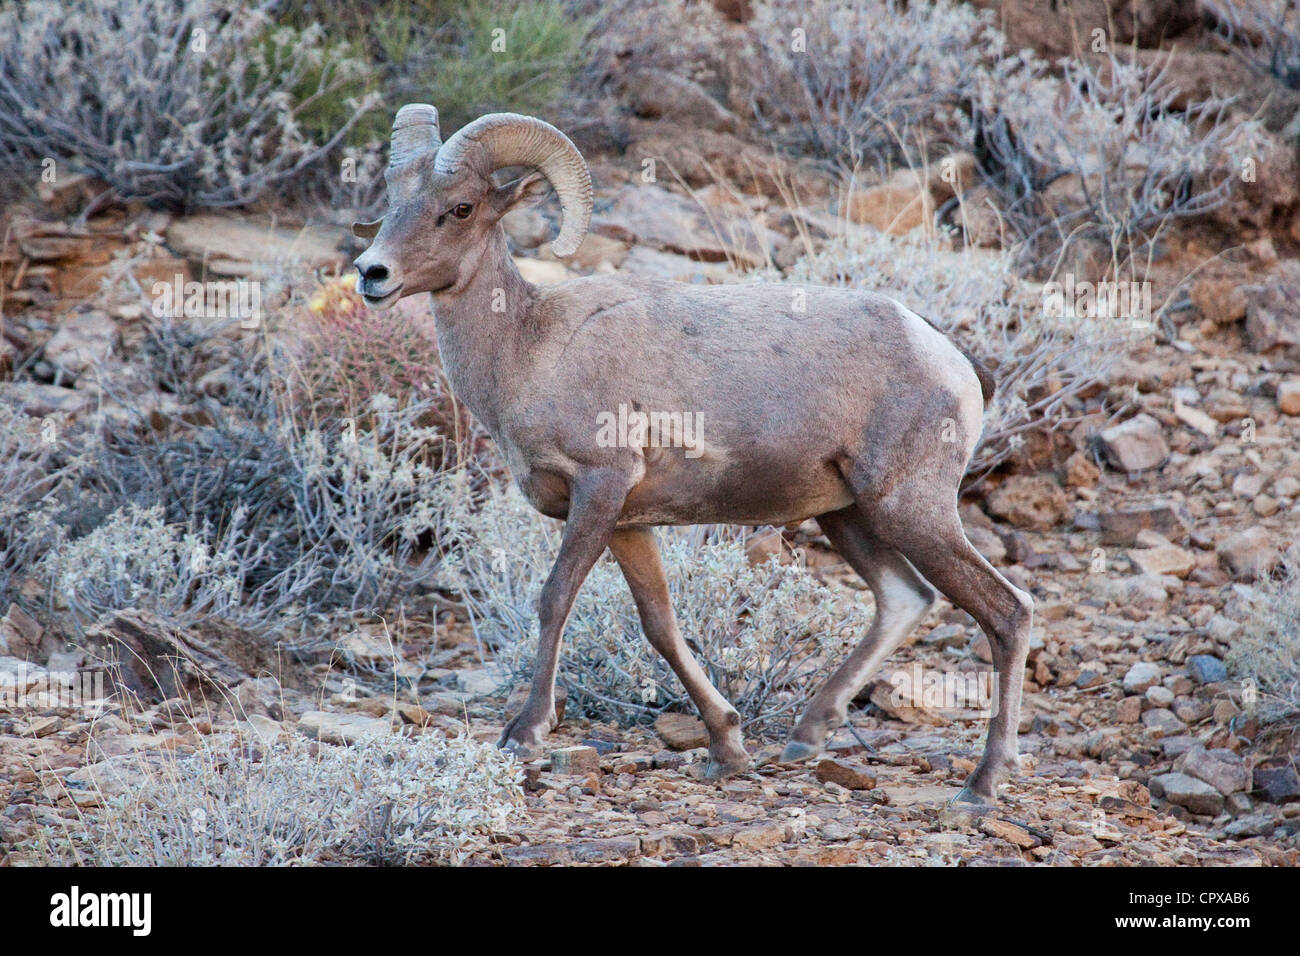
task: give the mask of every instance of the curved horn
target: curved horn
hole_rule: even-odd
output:
[[[575,252],[585,236],[591,217],[593,201],[591,178],[586,164],[577,148],[564,133],[547,123],[534,117],[511,113],[496,113],[483,116],[460,129],[440,148],[435,160],[435,170],[440,173],[448,173],[460,167],[469,151],[476,145],[485,149],[492,170],[514,165],[534,167],[549,180],[561,203],[562,221],[560,232],[551,244],[555,255],[563,257]]]
[[[407,104],[400,108],[394,120],[391,134],[389,164],[391,169],[401,166],[426,150],[438,150],[441,144],[437,109],[429,104]]]

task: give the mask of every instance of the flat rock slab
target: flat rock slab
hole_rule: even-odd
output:
[[[673,713],[663,713],[654,722],[655,730],[669,748],[676,751],[684,751],[708,746],[708,733],[702,721],[687,714]]]
[[[917,786],[899,785],[890,785],[882,787],[888,798],[888,805],[892,807],[903,807],[919,805],[946,805],[959,791],[959,787],[942,785],[921,785]]]
[[[815,774],[818,779],[824,782],[832,782],[851,790],[870,790],[876,787],[877,777],[869,768],[851,761],[841,759],[827,758],[821,760],[817,765]]]
[[[391,723],[387,720],[360,714],[343,714],[318,711],[310,711],[303,714],[298,725],[299,731],[324,743],[351,745],[367,739],[383,737],[392,733]]]
[[[166,230],[166,244],[178,255],[204,265],[208,274],[263,279],[282,266],[296,266],[308,269],[343,269],[349,257],[338,249],[346,234],[342,228],[329,226],[310,226],[297,229],[286,228],[246,216],[234,216],[218,213],[204,213],[174,221]]]
[[[1223,795],[1211,785],[1182,772],[1173,772],[1153,777],[1151,781],[1151,791],[1153,795],[1164,798],[1173,804],[1184,807],[1194,813],[1211,816],[1221,812],[1224,804]]]
[[[1141,531],[1152,530],[1171,540],[1183,537],[1194,522],[1185,505],[1179,502],[1165,501],[1155,501],[1099,512],[1098,519],[1101,532],[1101,544],[1134,547]]]
[[[509,679],[508,673],[502,668],[495,666],[461,669],[456,674],[456,687],[459,692],[470,698],[494,696],[503,690]]]

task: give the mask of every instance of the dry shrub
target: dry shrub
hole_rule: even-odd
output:
[[[0,161],[24,181],[36,181],[47,159],[89,173],[111,186],[119,199],[138,199],[178,206],[241,206],[282,184],[295,184],[330,152],[377,101],[375,97],[345,97],[337,120],[316,140],[306,128],[321,103],[356,87],[365,67],[342,46],[329,42],[319,26],[298,30],[272,24],[265,8],[236,0],[21,0],[0,11]]]
[[[132,355],[130,368],[103,377],[106,394],[116,401],[117,412],[77,438],[84,462],[75,488],[62,487],[57,518],[42,552],[22,558],[26,573],[45,581],[80,630],[104,612],[132,606],[149,608],[187,625],[209,618],[232,619],[250,629],[316,636],[310,615],[393,609],[421,594],[438,563],[428,539],[439,534],[441,467],[455,438],[429,422],[440,420],[431,400],[410,396],[401,404],[382,392],[355,397],[351,418],[286,407],[285,361],[270,347],[275,337],[251,337],[234,344],[215,326],[172,327],[162,321]],[[157,423],[155,393],[147,387],[151,380],[182,402],[186,410]],[[195,384],[222,370],[226,384],[218,395],[206,395]],[[129,382],[145,383],[143,395],[134,395]]]
[[[242,614],[243,583],[238,552],[239,542],[247,537],[246,510],[236,508],[229,524],[218,537],[209,526],[200,526],[194,534],[179,526],[165,524],[161,505],[146,508],[131,505],[115,513],[86,536],[62,543],[47,554],[43,562],[51,577],[51,586],[78,620],[86,625],[105,611],[140,606],[178,617],[192,618],[209,614],[226,617]]]
[[[576,5],[585,16],[595,18],[583,69],[573,85],[578,96],[604,115],[610,85],[617,85],[625,72],[637,69],[658,69],[695,82],[732,109],[747,106],[748,89],[754,81],[751,46],[744,31],[729,28],[711,2],[682,4],[676,0],[580,0]],[[582,124],[584,115],[577,110],[574,120]]]
[[[1233,45],[1233,51],[1260,70],[1269,72],[1290,89],[1300,89],[1300,6],[1291,0],[1202,0],[1202,5],[1213,20],[1219,33]]]
[[[1047,65],[1029,53],[1001,60],[989,70],[978,71],[969,92],[970,138],[982,178],[996,193],[1001,213],[1024,262],[1033,267],[1065,258],[1079,244],[1091,244],[1109,261],[1106,274],[1142,280],[1155,243],[1174,221],[1202,215],[1222,204],[1230,194],[1242,159],[1259,151],[1255,125],[1229,122],[1226,101],[1214,100],[1173,108],[1180,91],[1167,76],[1167,65],[1140,66],[1113,52],[1090,63],[1062,60],[1060,78],[1049,74]]]
[[[438,537],[445,503],[444,474],[427,463],[446,444],[441,431],[418,424],[424,405],[398,406],[380,393],[366,407],[371,424],[339,424],[303,430],[271,414],[251,424],[218,412],[212,423],[196,426],[185,436],[163,438],[131,429],[111,428],[96,442],[87,497],[105,518],[77,537],[69,535],[43,558],[40,569],[81,628],[106,611],[135,606],[155,610],[188,625],[210,616],[232,619],[250,628],[311,633],[310,613],[389,609],[420,593],[437,568],[437,554],[427,548],[427,536]]]
[[[64,424],[52,417],[39,421],[0,402],[0,606],[5,607],[18,598],[24,581],[29,577],[36,562],[60,540],[67,502],[74,492],[84,463],[69,445]]]
[[[715,685],[739,710],[749,733],[761,733],[788,720],[806,702],[866,625],[865,607],[856,601],[842,603],[801,564],[770,562],[751,567],[737,532],[691,529],[661,532],[661,546],[672,601],[683,635]],[[517,682],[529,679],[538,641],[535,602],[558,549],[560,523],[539,517],[514,486],[488,488],[476,508],[447,523],[463,546],[445,558],[440,577],[444,586],[462,597],[481,645],[492,651]],[[630,724],[668,710],[695,711],[675,675],[644,638],[635,605],[618,565],[608,556],[596,565],[582,587],[565,630],[559,678],[568,690],[570,704],[589,716]]]
[[[1259,695],[1259,712],[1264,721],[1300,720],[1300,547],[1293,547],[1287,555],[1282,570],[1260,583],[1255,594],[1249,617],[1227,656],[1227,664],[1239,677],[1253,681]]]
[[[412,738],[396,735],[369,738],[356,748],[313,743],[297,736],[272,739],[223,733],[200,738],[195,753],[165,752],[129,755],[96,765],[99,772],[91,775],[99,806],[77,810],[75,820],[48,825],[16,853],[22,860],[42,864],[108,866],[298,866],[302,865],[456,863],[522,821],[524,814],[517,764],[508,754],[464,736],[449,740],[431,732]]]
[[[859,0],[850,4],[837,0],[776,0],[758,7],[753,25],[757,47],[754,73],[764,81],[753,85],[753,111],[778,138],[792,147],[830,161],[849,173],[880,159],[902,155],[923,142],[956,140],[962,123],[958,107],[980,68],[1001,54],[1005,41],[991,26],[989,13],[947,0]]]
[[[44,587],[45,611],[73,635],[110,610],[141,606],[188,626],[221,619],[293,642],[321,641],[319,614],[390,613],[423,599],[436,569],[443,514],[461,506],[449,502],[445,471],[468,457],[465,417],[440,381],[435,346],[394,314],[368,313],[336,284],[324,291],[313,334],[232,335],[220,322],[151,319],[137,348],[99,377],[108,414],[70,429],[54,419],[44,423],[0,406],[0,598],[12,601],[27,582]],[[313,362],[293,361],[280,344],[302,345]],[[382,389],[404,390],[400,402]],[[28,587],[27,605],[42,599]]]
[[[974,155],[980,179],[994,194],[1009,242],[1017,248],[1019,265],[1047,273],[1080,246],[1097,264],[1087,269],[1091,279],[1143,280],[1156,243],[1176,220],[1205,215],[1229,198],[1243,158],[1259,154],[1258,128],[1229,121],[1226,99],[1184,104],[1165,63],[1140,67],[1115,50],[1086,62],[1067,58],[1052,67],[1028,51],[1012,52],[986,12],[947,0],[842,2],[838,0],[779,0],[758,7],[753,23],[755,75],[763,78],[751,91],[754,112],[778,142],[834,164],[851,185],[870,166],[885,174],[898,163],[921,168],[937,153],[963,149]]]

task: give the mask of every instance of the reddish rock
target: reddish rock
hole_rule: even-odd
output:
[[[593,773],[599,773],[599,754],[594,748],[587,746],[573,746],[554,751],[551,755],[551,771],[558,774],[579,775],[585,775]]]
[[[672,712],[661,714],[654,722],[655,730],[668,747],[676,751],[683,751],[708,746],[708,733],[702,721],[690,715]]]
[[[1099,437],[1102,450],[1109,462],[1117,469],[1128,472],[1139,472],[1157,468],[1168,458],[1170,451],[1159,422],[1152,416],[1142,413],[1127,421],[1104,430]]]
[[[1049,530],[1063,521],[1068,514],[1069,504],[1064,491],[1053,479],[1043,475],[1031,476],[1016,475],[1011,477],[990,492],[987,499],[987,506],[990,513],[1019,527],[1037,530]]]
[[[867,767],[842,759],[828,758],[820,761],[816,768],[816,777],[823,782],[832,782],[851,790],[873,790],[877,784],[877,776]]]
[[[1256,526],[1244,530],[1230,536],[1217,546],[1216,551],[1224,568],[1240,580],[1252,580],[1270,572],[1278,563],[1280,555],[1269,534],[1264,528]]]

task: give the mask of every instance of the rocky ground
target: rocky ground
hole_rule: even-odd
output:
[[[1293,539],[1300,499],[1300,383],[1295,364],[1252,354],[1245,315],[1216,316],[1209,293],[1203,322],[1185,333],[1183,347],[1147,346],[1121,362],[1110,389],[1141,412],[1115,426],[1095,415],[1078,423],[1045,469],[996,480],[963,513],[975,545],[1038,600],[1022,727],[1024,773],[993,813],[944,808],[980,753],[984,724],[914,708],[890,708],[886,695],[868,692],[822,762],[793,767],[773,763],[780,742],[754,740],[755,771],[717,785],[698,780],[698,729],[621,729],[570,719],[553,737],[557,755],[525,771],[530,824],[474,858],[479,863],[841,863],[1288,864],[1297,862],[1300,790],[1287,738],[1266,738],[1222,660],[1241,631],[1252,586]],[[11,354],[37,357],[36,379],[7,384],[31,416],[78,415],[112,403],[85,372],[130,343],[142,310],[86,293],[125,262],[145,278],[194,274],[196,260],[221,263],[227,276],[249,275],[254,266],[239,257],[253,231],[295,261],[321,267],[341,264],[337,241],[216,216],[193,222],[116,210],[82,227],[30,220],[17,222],[25,315],[4,325]],[[250,712],[289,731],[342,739],[390,720],[412,732],[468,733],[495,739],[504,707],[461,624],[445,615],[437,634],[411,637],[397,671],[415,682],[395,718],[390,687],[317,660],[279,689],[271,678],[230,674]],[[55,815],[93,807],[95,758],[159,747],[183,752],[214,726],[167,702],[142,714],[92,719],[60,708],[0,713],[0,846],[11,846]],[[637,268],[698,282],[728,268],[696,203],[657,207],[641,194],[612,190],[582,264],[520,259],[536,281],[552,281],[573,269]],[[942,604],[893,663],[970,670],[988,659],[987,646],[968,617]],[[83,654],[56,646],[15,607],[0,627],[6,669],[27,657],[57,671],[82,665]],[[807,529],[787,533],[835,587],[861,589],[847,568]],[[1264,305],[1252,314],[1281,320],[1253,325],[1256,334],[1285,334],[1290,313]],[[538,218],[512,224],[521,246],[550,228]]]
[[[701,781],[702,727],[693,718],[673,714],[652,728],[621,729],[584,720],[566,720],[552,737],[554,753],[524,770],[528,821],[470,859],[472,863],[689,865],[750,864],[1105,865],[1295,865],[1300,812],[1295,778],[1249,771],[1240,754],[1249,740],[1229,729],[1234,687],[1214,678],[1210,662],[1170,663],[1168,642],[1140,636],[1129,619],[1100,611],[1087,620],[1067,615],[1045,629],[1051,640],[1036,656],[1035,671],[1052,670],[1062,686],[1028,693],[1022,735],[1023,771],[993,811],[947,806],[981,751],[983,722],[939,723],[934,715],[856,713],[821,759],[802,766],[776,763],[780,744],[755,741],[755,770],[720,783]],[[97,810],[108,766],[129,777],[138,757],[151,750],[193,752],[200,736],[237,723],[231,715],[197,720],[172,700],[125,719],[57,708],[0,717],[0,846],[11,846],[42,828]],[[482,690],[495,682],[483,668],[426,671],[436,687],[395,708],[381,687],[358,682],[322,699],[279,688],[267,677],[238,685],[243,725],[260,733],[300,733],[332,743],[362,745],[369,732],[465,733],[494,740],[501,724],[502,699]],[[928,660],[956,635],[942,624],[899,657]],[[464,644],[447,649],[453,666],[473,656]],[[1058,637],[1067,627],[1082,635],[1066,650]]]
[[[1231,238],[1178,234],[1156,272],[1157,297],[1200,270],[1177,308],[1175,344],[1138,343],[1068,429],[1032,444],[1026,462],[986,482],[962,507],[971,541],[1037,602],[1021,727],[1022,771],[994,810],[947,806],[980,755],[986,722],[941,709],[895,705],[886,673],[867,689],[820,761],[780,765],[781,740],[750,739],[754,770],[717,784],[700,780],[702,726],[690,716],[668,715],[653,727],[618,728],[568,715],[551,738],[553,753],[522,771],[528,820],[470,858],[471,864],[802,864],[1296,865],[1300,860],[1300,783],[1295,726],[1260,723],[1255,691],[1227,667],[1232,650],[1251,627],[1250,602],[1300,528],[1300,272],[1294,259],[1300,224],[1292,158],[1261,180],[1257,222]],[[0,866],[19,843],[104,802],[104,769],[127,772],[142,754],[194,752],[214,732],[298,735],[354,747],[375,733],[499,736],[511,691],[480,658],[465,620],[450,609],[407,624],[393,646],[364,628],[324,656],[279,661],[233,632],[182,636],[146,615],[120,617],[102,626],[134,641],[142,660],[181,656],[189,676],[139,712],[111,708],[100,717],[41,697],[48,675],[91,666],[90,647],[70,647],[14,606],[0,620],[0,676],[29,696],[29,707],[0,702]],[[542,247],[554,224],[533,210],[506,222],[525,277],[539,283],[614,269],[692,282],[735,280],[737,268],[786,267],[830,236],[860,228],[907,234],[954,195],[949,180],[903,173],[828,205],[827,183],[738,139],[736,118],[693,84],[651,77],[631,91],[625,157],[592,158],[598,198],[591,233],[577,255],[559,263]],[[109,207],[79,218],[97,188],[73,178],[45,190],[42,208],[9,210],[0,225],[0,390],[27,415],[65,425],[122,409],[96,373],[138,350],[154,282],[258,279],[271,310],[305,272],[344,270],[358,247],[340,227],[291,228],[265,215],[210,213],[184,218],[136,207]],[[967,672],[988,668],[988,645],[968,616],[941,602],[888,667]],[[782,532],[826,582],[846,595],[863,587],[808,525]],[[203,410],[156,389],[131,396],[163,426],[197,420]],[[184,699],[190,677],[228,689],[227,701],[200,709]],[[197,394],[221,395],[221,357],[195,373]],[[755,558],[782,551],[777,531],[753,539]],[[662,157],[661,182],[645,183],[640,155]],[[807,205],[786,202],[791,183]],[[1196,57],[1174,67],[1198,73]]]
[[[1239,627],[1241,578],[1276,559],[1274,542],[1287,540],[1300,468],[1300,417],[1280,416],[1262,386],[1246,410],[1277,433],[1276,442],[1212,441],[1194,427],[1172,421],[1151,433],[1184,448],[1160,474],[1126,480],[1076,460],[1068,493],[1009,482],[990,507],[1009,521],[967,507],[967,525],[984,552],[1037,595],[1038,614],[1021,727],[1023,772],[996,809],[984,812],[946,805],[980,754],[985,723],[922,708],[892,708],[885,695],[868,693],[821,760],[802,765],[778,764],[779,741],[753,740],[754,771],[717,784],[700,780],[702,725],[684,714],[663,717],[655,727],[624,729],[569,717],[555,732],[551,757],[524,768],[529,822],[473,857],[471,863],[695,865],[734,863],[811,864],[1295,865],[1300,854],[1300,785],[1285,748],[1269,747],[1221,662]],[[383,641],[358,635],[346,659],[303,663],[277,680],[240,675],[232,654],[208,650],[233,682],[242,724],[345,744],[393,730],[496,738],[507,706],[495,672],[481,665],[465,625],[445,613],[436,634],[410,633],[396,659]],[[82,711],[56,708],[0,715],[0,846],[11,846],[57,816],[95,810],[97,765],[156,748],[185,753],[203,735],[238,722],[229,708],[204,719],[174,699],[135,714],[87,718]],[[987,647],[965,615],[941,604],[890,666],[971,667],[987,657]],[[42,645],[40,627],[13,609],[2,627],[16,656]],[[853,587],[848,568],[807,538],[811,564],[835,587]],[[1224,359],[1201,371],[1204,387],[1245,370]],[[1174,416],[1164,392],[1145,404],[1157,423]],[[81,663],[79,656],[47,661],[53,671]],[[393,674],[404,678],[394,707]]]
[[[984,723],[889,706],[886,695],[869,691],[823,762],[789,767],[773,762],[780,742],[754,740],[755,771],[717,785],[697,779],[700,740],[692,728],[626,730],[570,719],[553,736],[557,755],[525,772],[530,824],[473,858],[479,863],[855,863],[1244,864],[1295,865],[1300,827],[1300,783],[1293,764],[1294,741],[1264,734],[1222,661],[1243,628],[1250,589],[1294,538],[1300,499],[1300,378],[1295,365],[1251,353],[1244,316],[1215,317],[1212,306],[1179,348],[1150,345],[1121,362],[1110,389],[1141,412],[1115,426],[1095,415],[1078,423],[1045,469],[997,480],[963,510],[975,545],[1038,600],[1022,727],[1024,770],[997,811],[982,813],[944,808],[980,753]],[[116,212],[82,227],[18,222],[26,317],[5,323],[7,349],[17,355],[37,355],[36,379],[7,384],[31,416],[79,415],[111,403],[85,371],[129,344],[141,317],[138,305],[79,305],[85,290],[128,260],[144,276],[192,275],[196,256],[213,263],[226,248],[228,275],[248,274],[251,265],[234,257],[252,228],[224,217],[192,223]],[[460,623],[445,616],[437,635],[411,637],[398,671],[416,683],[394,719],[391,688],[357,671],[352,691],[340,692],[337,666],[317,660],[279,690],[270,678],[230,674],[252,713],[294,732],[345,738],[392,719],[409,732],[468,733],[494,740],[504,707]],[[161,747],[183,752],[211,725],[166,702],[140,715],[99,718],[60,708],[0,714],[0,847],[11,846],[56,816],[95,806],[92,766],[99,757]],[[652,218],[614,190],[582,266],[521,258],[536,281],[551,281],[576,268],[641,268],[697,282],[727,264],[711,262],[698,205]],[[988,659],[987,646],[968,617],[942,604],[892,664],[969,669]],[[16,672],[23,657],[55,670],[77,668],[84,655],[55,645],[15,607],[0,627],[0,666]],[[788,533],[828,583],[860,590],[847,568],[806,529]],[[261,240],[294,249],[303,235],[261,227]],[[342,258],[327,241],[302,260],[321,267]],[[527,219],[513,228],[546,234],[546,223]]]

